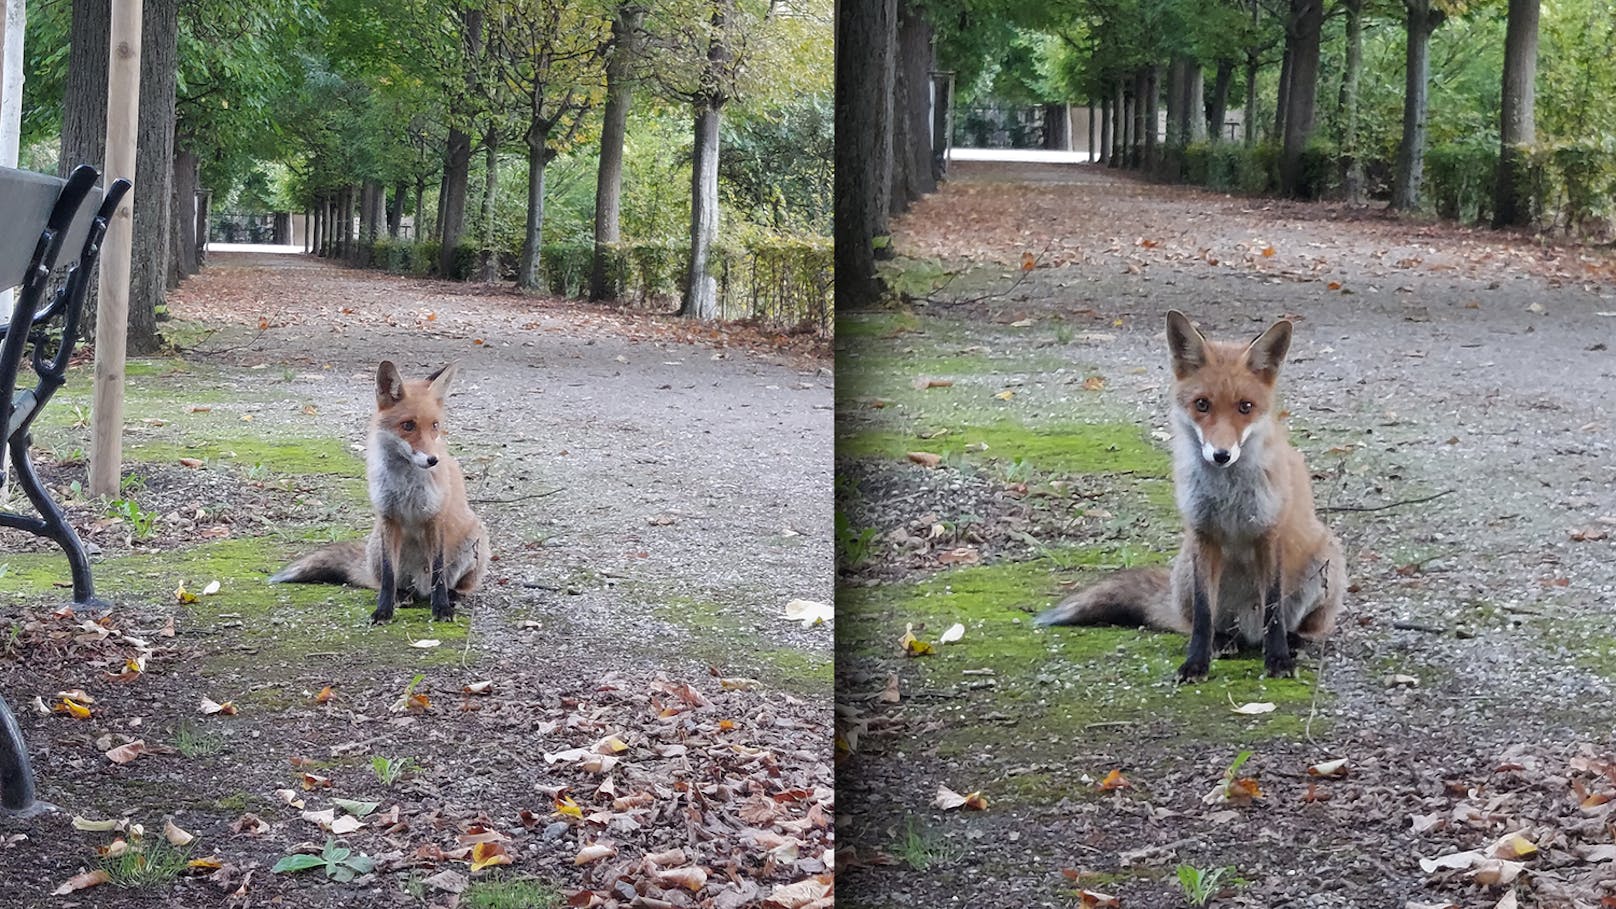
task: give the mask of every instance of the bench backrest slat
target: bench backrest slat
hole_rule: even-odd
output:
[[[9,168],[0,168],[0,290],[15,287],[24,280],[40,237],[66,181],[57,177]],[[90,199],[79,209],[63,245],[59,266],[76,260],[99,203],[101,192],[97,189],[91,192]],[[0,324],[9,319],[9,312],[0,315]]]

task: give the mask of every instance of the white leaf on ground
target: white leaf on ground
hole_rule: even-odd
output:
[[[937,807],[946,810],[952,810],[963,806],[966,802],[966,797],[943,785],[939,785],[933,804]]]
[[[1270,713],[1276,710],[1276,704],[1269,702],[1251,702],[1233,708],[1234,713],[1246,715],[1258,715]]]
[[[961,623],[956,623],[946,629],[939,639],[939,643],[945,644],[957,642],[962,639],[965,633],[965,626]]]
[[[834,609],[832,605],[820,602],[803,599],[792,599],[785,604],[783,618],[801,622],[803,627],[807,628],[819,623],[831,621],[834,617]]]

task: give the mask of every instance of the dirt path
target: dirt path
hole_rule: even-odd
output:
[[[788,599],[829,600],[831,378],[827,360],[744,330],[693,329],[658,318],[336,267],[307,257],[221,254],[172,301],[180,357],[134,362],[129,383],[128,505],[120,518],[87,499],[73,502],[74,521],[98,549],[98,590],[116,605],[99,632],[82,622],[99,614],[55,615],[57,559],[42,551],[3,556],[8,589],[0,688],[21,714],[45,797],[65,812],[28,823],[1,821],[0,888],[9,905],[353,905],[545,905],[590,890],[607,906],[646,896],[680,906],[741,906],[825,873],[831,844],[830,631],[781,619]],[[374,366],[386,357],[415,377],[455,359],[462,366],[450,404],[451,436],[497,554],[490,581],[453,626],[429,623],[425,609],[405,609],[391,627],[369,628],[364,591],[264,584],[266,574],[322,540],[369,531],[360,448],[374,398]],[[198,839],[184,854],[222,864],[131,890],[105,886],[50,900],[44,894],[85,867],[116,834],[73,831],[70,815],[143,823],[150,844],[168,816]],[[279,858],[329,835],[303,811],[345,810],[334,798],[379,803],[359,830],[336,838],[378,864],[352,884],[326,882],[324,873],[271,874]],[[38,434],[41,456],[67,497],[86,438],[88,368],[75,375]],[[34,713],[30,702],[79,687],[95,700],[89,720]],[[144,740],[147,754],[121,767],[101,754],[130,739]],[[220,592],[181,606],[173,590],[218,580]],[[470,872],[480,840],[497,843],[494,866]],[[237,716],[202,715],[202,697],[239,706]],[[372,765],[380,758],[407,768],[395,781]],[[119,672],[127,658],[145,655],[144,673]],[[580,849],[596,846],[608,856],[575,865]],[[38,547],[8,536],[6,549]]]
[[[1091,167],[960,165],[950,183],[896,225],[902,287],[925,300],[902,311],[845,317],[838,336],[839,494],[857,564],[845,573],[837,667],[853,752],[838,774],[847,858],[839,896],[845,905],[1089,906],[1106,893],[1135,908],[1186,905],[1178,869],[1226,870],[1209,905],[1269,907],[1468,906],[1599,906],[1615,901],[1616,620],[1611,542],[1616,516],[1610,409],[1616,294],[1609,257],[1447,226],[1397,222],[1377,213],[1236,198],[1134,182]],[[1180,690],[1169,681],[1184,639],[1123,629],[1032,629],[1029,615],[1110,567],[1165,561],[1177,542],[1165,442],[1166,309],[1187,310],[1211,337],[1252,337],[1281,314],[1296,320],[1296,341],[1281,380],[1294,440],[1309,459],[1317,497],[1347,547],[1352,587],[1341,631],[1293,683],[1262,680],[1260,655],[1218,661],[1211,681]],[[1463,870],[1425,871],[1419,861],[1489,847],[1518,830],[1537,848],[1512,884]],[[959,621],[965,638],[922,657],[900,655],[905,626],[930,642]],[[1234,776],[1255,779],[1263,795],[1247,804],[1219,799],[1224,772],[1249,750]],[[933,807],[938,786],[988,797],[987,811]],[[1345,759],[1345,777],[1310,777],[1309,767]],[[934,470],[907,460],[908,451],[940,455]],[[1275,705],[1268,715],[1235,714],[1247,702]]]

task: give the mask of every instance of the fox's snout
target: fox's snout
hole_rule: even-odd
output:
[[[423,469],[428,469],[434,467],[438,462],[438,457],[429,453],[418,451],[412,451],[412,459],[416,466]]]
[[[1203,441],[1201,451],[1203,459],[1209,464],[1219,467],[1230,467],[1240,458],[1241,450],[1239,444],[1234,444],[1227,448],[1217,446],[1209,441]]]

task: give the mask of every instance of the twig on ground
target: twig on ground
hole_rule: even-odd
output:
[[[1393,621],[1392,628],[1400,630],[1408,630],[1436,634],[1447,634],[1450,630],[1444,627],[1424,624],[1410,621]]]
[[[1316,747],[1323,747],[1312,735],[1311,730],[1312,722],[1317,715],[1318,697],[1322,688],[1328,664],[1327,660],[1330,643],[1327,639],[1321,649],[1318,669],[1315,677],[1309,713],[1304,725],[1304,735],[1311,744]]]
[[[1431,495],[1411,499],[1399,500],[1377,506],[1327,506],[1319,508],[1319,512],[1373,512],[1386,510],[1407,505],[1424,503],[1453,493],[1457,490],[1451,488]]]
[[[473,498],[472,505],[510,505],[519,501],[526,501],[532,498],[544,498],[548,495],[555,495],[568,487],[554,487],[514,498]]]
[[[268,329],[261,328],[249,341],[243,344],[206,351],[201,350],[201,345],[219,333],[220,329],[214,329],[202,337],[196,345],[189,347],[174,346],[175,352],[181,354],[199,352],[214,355],[228,353],[253,347],[266,333]]]

